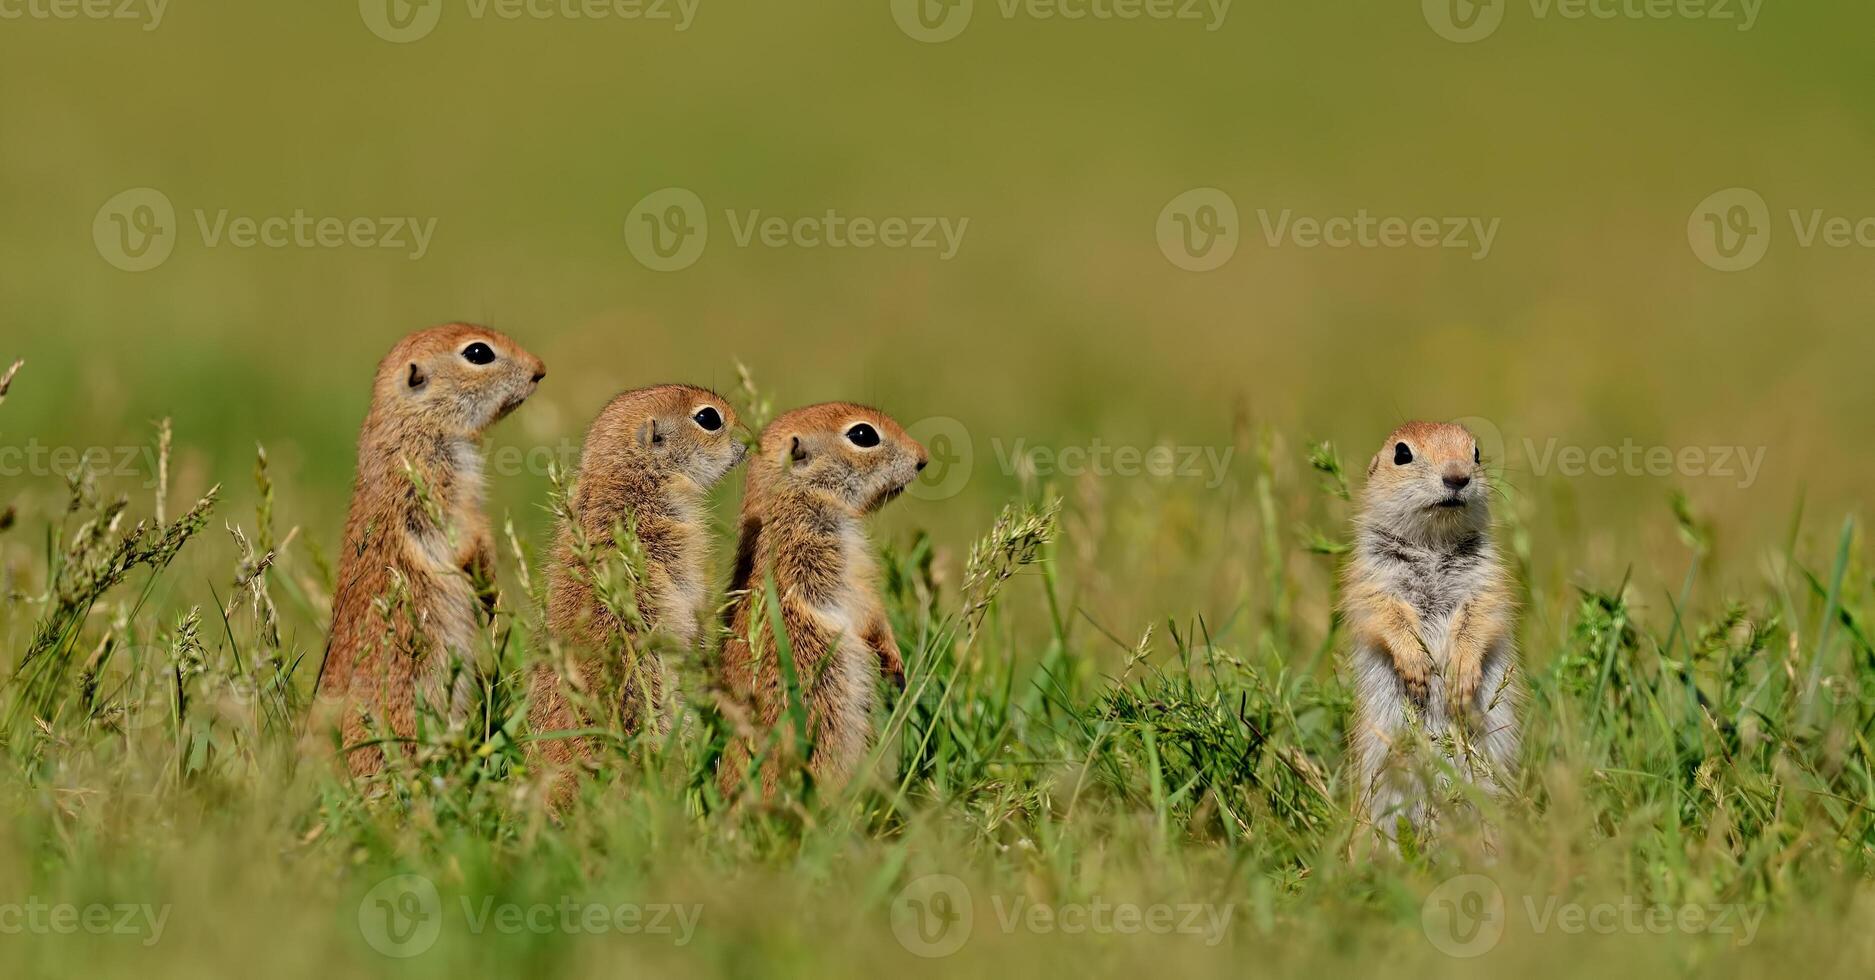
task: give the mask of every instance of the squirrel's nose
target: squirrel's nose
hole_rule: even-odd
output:
[[[1454,491],[1463,490],[1471,481],[1470,475],[1445,475],[1443,478],[1444,485]]]
[[[547,371],[544,363],[537,363],[532,376],[532,381],[537,384],[543,380],[547,375]]]

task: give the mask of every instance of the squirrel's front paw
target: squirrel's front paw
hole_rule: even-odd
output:
[[[900,652],[894,647],[887,647],[879,651],[880,668],[884,676],[891,681],[898,690],[903,692],[906,688],[905,666]]]
[[[1460,715],[1466,713],[1474,703],[1482,682],[1482,664],[1455,662],[1448,672],[1447,689],[1453,715]]]
[[[1427,703],[1430,674],[1430,664],[1424,657],[1403,659],[1396,666],[1410,700],[1415,704],[1423,707]]]

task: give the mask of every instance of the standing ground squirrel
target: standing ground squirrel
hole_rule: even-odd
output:
[[[735,601],[721,660],[725,689],[747,712],[756,739],[779,730],[789,697],[767,606],[768,583],[772,581],[811,740],[808,769],[821,787],[836,787],[849,778],[871,742],[871,716],[876,670],[904,687],[904,663],[880,597],[876,562],[863,529],[863,518],[905,490],[927,463],[927,451],[883,412],[848,403],[827,403],[795,410],[776,419],[762,434],[746,478],[737,557],[731,588]],[[763,755],[762,797],[771,797],[779,781],[778,755],[790,751],[783,746],[734,737],[718,766],[719,785],[726,799],[736,798],[756,755]]]
[[[668,675],[655,638],[634,642],[640,634],[663,633],[665,646],[694,649],[707,592],[709,545],[707,492],[745,457],[737,415],[724,399],[705,389],[677,384],[628,391],[611,401],[592,424],[583,447],[581,470],[568,508],[575,526],[562,523],[550,585],[548,624],[552,636],[578,659],[574,682],[584,696],[617,708],[625,733],[635,732],[648,714],[653,733],[669,731]],[[563,688],[553,664],[537,664],[530,679],[530,726],[535,735],[572,730],[591,723]],[[630,526],[642,551],[642,577],[630,599],[637,609],[637,623],[620,621],[620,610],[604,600],[606,568],[591,561],[612,555],[615,529]],[[583,739],[536,739],[536,762],[562,769],[587,758]],[[560,781],[554,791],[562,800],[571,784]]]
[[[543,362],[499,332],[458,322],[421,331],[400,341],[378,366],[370,409],[359,436],[358,468],[343,545],[327,651],[319,683],[322,697],[343,703],[342,736],[347,746],[361,744],[386,725],[398,739],[415,737],[417,695],[437,711],[461,712],[469,688],[460,682],[446,699],[444,689],[454,658],[471,655],[479,605],[493,606],[494,550],[492,530],[484,513],[483,432],[527,400],[546,374]],[[350,751],[347,762],[354,776],[380,771],[384,754],[374,746]]]
[[[1358,811],[1390,840],[1403,819],[1420,832],[1430,829],[1442,780],[1429,783],[1418,774],[1430,768],[1407,756],[1416,724],[1460,775],[1492,791],[1510,779],[1518,744],[1512,583],[1492,544],[1488,478],[1475,437],[1460,425],[1414,422],[1396,429],[1370,464],[1361,500],[1353,555],[1344,570],[1341,607],[1352,636],[1350,665],[1354,680],[1354,715],[1351,734]]]

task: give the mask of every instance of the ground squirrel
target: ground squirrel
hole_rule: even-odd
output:
[[[682,385],[666,385],[625,392],[608,404],[593,423],[584,442],[581,469],[568,509],[578,528],[562,524],[549,588],[548,629],[577,658],[575,681],[587,698],[608,692],[627,734],[640,730],[642,718],[650,717],[652,732],[669,731],[668,675],[656,639],[627,646],[628,636],[654,631],[665,635],[662,646],[694,648],[707,593],[706,568],[709,556],[707,492],[741,461],[746,451],[735,412],[725,400],[709,390]],[[612,552],[615,529],[631,526],[643,555],[643,577],[631,598],[637,609],[638,625],[626,622],[601,598],[603,569],[587,567],[588,557]],[[536,665],[530,682],[530,726],[536,735],[573,730],[590,724],[562,686],[552,664]],[[562,769],[587,757],[582,739],[537,739],[536,762]],[[586,557],[576,545],[575,532],[584,540]],[[571,784],[560,782],[554,792],[562,795]]]
[[[387,726],[397,738],[414,737],[417,694],[438,711],[460,712],[469,689],[464,683],[444,696],[453,657],[471,654],[479,609],[493,609],[494,547],[492,531],[483,509],[484,483],[481,437],[486,429],[524,403],[545,376],[544,362],[499,332],[458,322],[421,331],[401,340],[378,366],[370,409],[360,432],[357,475],[343,544],[330,633],[319,684],[322,698],[344,704],[341,731],[346,745],[358,745]],[[375,746],[350,751],[347,762],[354,776],[380,771],[384,756]]]
[[[854,404],[827,403],[791,411],[767,426],[747,474],[727,636],[721,659],[724,687],[745,711],[756,740],[732,738],[719,765],[719,785],[726,799],[737,797],[753,759],[763,753],[762,794],[772,796],[781,774],[775,760],[785,749],[765,741],[766,734],[777,731],[788,708],[788,692],[770,624],[778,618],[786,632],[812,746],[807,768],[821,788],[837,787],[851,775],[871,741],[871,716],[876,670],[903,688],[905,666],[879,592],[877,565],[862,526],[864,517],[905,490],[929,460],[925,449],[884,413]],[[772,617],[766,599],[771,580],[780,616]]]
[[[1460,425],[1414,422],[1396,429],[1371,462],[1361,500],[1353,554],[1344,571],[1341,607],[1351,634],[1355,708],[1351,734],[1358,809],[1390,840],[1403,819],[1420,831],[1430,830],[1437,790],[1417,775],[1428,768],[1397,756],[1409,744],[1403,737],[1417,724],[1459,774],[1491,790],[1509,779],[1517,745],[1513,585],[1492,544],[1488,478],[1475,437]]]

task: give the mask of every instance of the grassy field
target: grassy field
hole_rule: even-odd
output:
[[[1500,4],[1475,41],[1437,4],[1173,5],[1194,18],[1076,19],[980,0],[964,25],[905,4],[663,6],[659,16],[571,17],[573,6],[171,3],[120,21],[1,3],[0,161],[0,369],[23,358],[0,409],[0,960],[21,975],[389,975],[928,976],[981,970],[1294,976],[1626,972],[1865,975],[1875,966],[1875,582],[1867,558],[1874,238],[1866,4],[1731,4],[1703,15],[1570,17],[1568,2]],[[625,744],[562,824],[549,819],[521,759],[518,679],[536,655],[554,468],[574,464],[584,423],[619,388],[665,381],[699,382],[777,409],[835,397],[873,402],[910,424],[938,457],[921,485],[874,520],[912,685],[879,711],[880,758],[853,791],[760,813],[725,814],[707,788],[719,737],[700,698],[667,744]],[[370,366],[405,331],[456,317],[494,323],[548,360],[546,385],[490,439],[492,510],[504,535],[502,615],[479,652],[487,683],[468,733],[432,732],[394,792],[366,801],[303,743]],[[1492,456],[1500,535],[1521,589],[1527,744],[1515,794],[1485,807],[1504,838],[1492,861],[1469,832],[1398,857],[1369,853],[1350,815],[1334,572],[1367,456],[1406,417],[1470,420]],[[739,478],[718,493],[719,552],[728,552]],[[708,244],[670,258],[659,247],[703,219]],[[1372,239],[1320,245],[1337,221],[1374,223]]]

